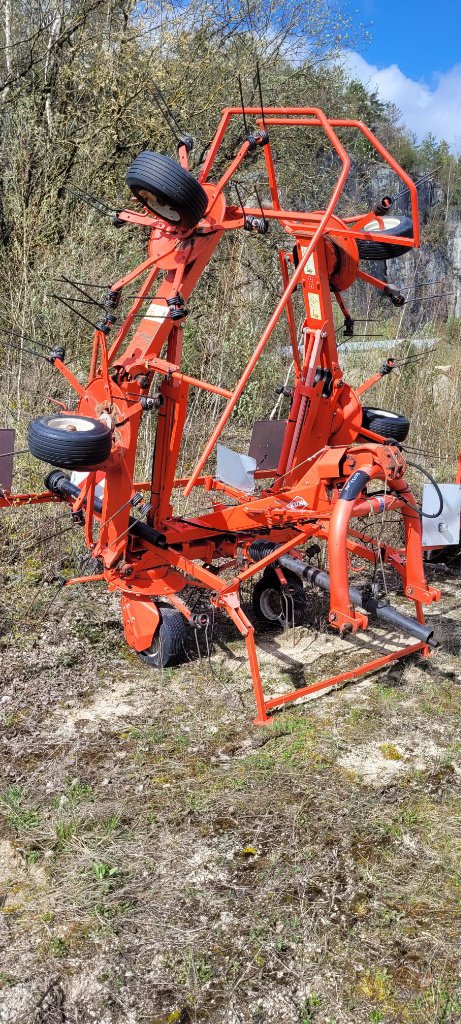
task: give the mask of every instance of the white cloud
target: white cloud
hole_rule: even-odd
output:
[[[370,92],[376,90],[382,99],[393,103],[400,109],[405,126],[421,140],[429,131],[438,139],[444,139],[457,151],[461,151],[461,64],[456,64],[448,72],[435,74],[433,88],[424,83],[416,81],[404,75],[396,63],[382,69],[369,63],[357,53],[349,51],[344,56],[345,69],[350,73],[351,77],[358,78]]]

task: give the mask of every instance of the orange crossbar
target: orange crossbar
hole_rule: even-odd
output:
[[[420,642],[367,663],[359,667],[321,681],[306,686],[276,698],[264,702],[266,711],[292,702],[304,696],[348,681],[376,670],[398,659],[426,649],[426,645]]]
[[[220,418],[191,475],[189,482],[184,490],[184,495],[188,496],[214,448],[236,405],[277,323],[304,271],[306,266],[334,211],[347,179],[350,167],[350,160],[344,148],[322,111],[316,108],[307,111],[315,115],[340,159],[342,165],[340,173],[328,204],[322,215],[303,256],[288,283],[237,385]],[[260,109],[256,108],[260,114]]]

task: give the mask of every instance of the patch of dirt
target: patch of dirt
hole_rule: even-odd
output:
[[[253,698],[243,644],[230,626],[217,619],[213,638],[202,637],[201,660],[191,644],[190,661],[170,671],[152,672],[126,650],[115,600],[92,587],[62,595],[42,624],[27,628],[7,647],[0,696],[2,760],[0,874],[0,1024],[369,1024],[430,1024],[461,1019],[459,874],[461,869],[458,822],[461,811],[458,780],[461,768],[459,659],[448,643],[428,661],[405,660],[346,687],[284,709],[267,729],[255,728]],[[388,652],[399,639],[379,630],[344,641],[326,630],[302,628],[293,633],[258,631],[257,644],[267,694],[275,695]],[[457,624],[461,622],[454,587],[434,617]]]
[[[444,755],[445,751],[427,738],[420,739],[397,735],[387,740],[359,745],[346,754],[338,758],[338,764],[342,767],[357,773],[362,777],[365,782],[378,786],[384,785],[396,778],[410,772],[421,771],[439,763]]]

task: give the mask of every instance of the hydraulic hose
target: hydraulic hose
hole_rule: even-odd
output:
[[[423,518],[432,519],[438,518],[442,513],[444,505],[444,501],[442,493],[437,483],[430,473],[425,468],[418,464],[408,460],[407,461],[407,465],[419,471],[422,475],[426,477],[435,489],[439,502],[439,509],[434,513],[426,513],[421,510],[423,509],[415,508],[415,509]],[[406,501],[410,508],[414,508],[410,502]]]

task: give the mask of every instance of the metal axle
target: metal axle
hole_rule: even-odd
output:
[[[416,638],[432,647],[438,646],[437,641],[433,639],[433,629],[378,599],[366,594],[357,587],[349,586],[349,596],[351,603],[387,625],[392,626]],[[307,563],[288,554],[284,554],[276,561],[280,566],[294,573],[300,578],[309,581],[325,591],[330,593],[330,575],[314,565]],[[264,554],[267,554],[271,546],[270,542],[264,541]],[[258,541],[252,546],[251,557],[255,557]],[[272,550],[276,551],[277,545],[273,544]]]

